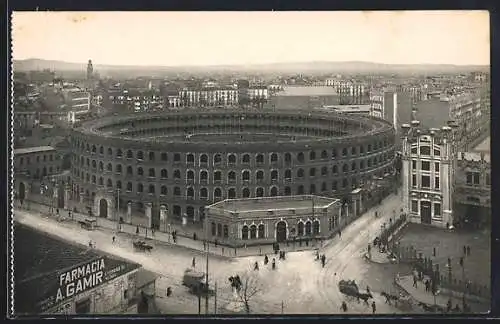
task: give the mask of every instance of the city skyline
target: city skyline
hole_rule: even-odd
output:
[[[86,62],[90,57],[96,64],[113,65],[186,66],[265,64],[322,61],[334,62],[349,61],[361,61],[388,64],[425,64],[490,65],[489,15],[487,11],[431,11],[405,12],[164,12],[79,12],[13,12],[12,40],[13,59],[18,60],[34,58],[79,63]],[[336,32],[328,33],[327,30],[340,30],[342,34]],[[142,45],[129,40],[143,40]],[[114,26],[109,26],[111,19]]]

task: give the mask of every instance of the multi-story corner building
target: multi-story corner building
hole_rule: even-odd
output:
[[[239,90],[228,86],[224,88],[208,88],[194,89],[186,88],[179,91],[179,95],[181,102],[182,106],[226,106],[237,105],[239,101],[238,99],[239,95]]]
[[[444,126],[440,129],[423,130],[419,128],[419,121],[413,121],[411,126],[407,124],[403,125],[404,132],[402,158],[403,199],[405,212],[410,215],[409,220],[412,222],[432,225],[442,227],[453,225],[455,220],[452,210],[454,189],[453,182],[456,158],[452,127]]]
[[[247,91],[247,95],[249,100],[262,99],[269,99],[269,92],[266,86],[253,86],[255,87],[248,88]]]
[[[370,102],[371,116],[379,118],[384,118],[384,94],[383,90],[374,90],[370,91]]]
[[[277,109],[297,109],[297,107],[304,109],[310,109],[327,105],[336,105],[340,104],[340,97],[333,87],[323,86],[319,87],[309,86],[286,86],[280,91],[274,94],[270,99],[271,105]]]
[[[467,226],[478,227],[490,223],[491,219],[491,163],[490,154],[483,152],[478,153],[468,152],[463,152],[458,154],[457,169],[455,179],[454,213],[456,221],[462,226]]]
[[[369,92],[367,88],[363,84],[355,82],[348,80],[333,80],[329,79],[325,82],[327,86],[332,86],[338,94],[340,98],[340,104],[364,104],[369,102]]]
[[[455,121],[458,126],[458,149],[467,151],[469,146],[484,137],[485,131],[489,129],[489,120],[486,120],[482,115],[485,108],[481,109],[481,91],[478,89],[467,89],[453,94],[441,94],[438,96],[434,96],[425,101],[418,102],[415,109],[419,120],[421,121],[423,127],[428,128],[439,128],[447,124],[449,120]]]
[[[66,104],[69,109],[73,111],[88,111],[90,108],[91,98],[90,93],[84,90],[75,87],[75,88],[63,89],[63,95],[65,99]]]
[[[52,175],[60,171],[62,159],[61,158],[54,147],[50,146],[42,146],[40,147],[19,148],[14,150],[14,171],[16,175],[25,175],[25,176],[37,179],[41,177]]]

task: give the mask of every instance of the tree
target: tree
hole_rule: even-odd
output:
[[[250,302],[252,298],[262,291],[262,288],[258,277],[258,273],[254,272],[248,272],[242,276],[241,283],[242,281],[241,287],[238,291],[238,296],[240,300],[244,305],[246,313],[250,315]]]

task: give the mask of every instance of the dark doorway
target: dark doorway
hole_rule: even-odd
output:
[[[108,216],[108,204],[107,200],[103,198],[104,199],[100,199],[99,204],[99,216],[105,218],[109,217]]]
[[[287,226],[285,222],[283,221],[281,221],[277,223],[276,228],[276,238],[277,242],[281,242],[286,241],[287,237]]]
[[[19,186],[18,195],[19,195],[18,197],[20,201],[24,201],[25,197],[25,184],[22,182],[20,182]]]
[[[307,236],[311,235],[312,227],[312,225],[310,221],[307,221],[305,225],[305,235]]]
[[[78,314],[86,314],[90,313],[91,303],[90,297],[86,299],[75,302],[75,313]]]
[[[186,209],[186,213],[188,217],[188,221],[189,220],[194,222],[194,208],[191,206],[187,206]]]
[[[421,201],[421,207],[420,211],[421,217],[421,223],[424,224],[431,224],[431,203],[427,201]]]
[[[64,190],[63,186],[59,186],[58,189],[58,193],[57,191],[58,196],[57,201],[57,208],[63,209],[64,207]]]

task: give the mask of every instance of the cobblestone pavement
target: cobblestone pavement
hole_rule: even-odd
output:
[[[277,269],[272,271],[270,264],[263,266],[263,256],[252,256],[237,258],[223,258],[211,255],[209,259],[209,270],[211,286],[217,285],[217,304],[220,308],[234,299],[227,278],[238,273],[241,277],[246,271],[254,272],[260,279],[261,292],[250,301],[251,312],[265,314],[295,313],[328,314],[340,313],[340,304],[346,298],[339,292],[337,284],[340,279],[355,279],[362,291],[368,285],[374,295],[378,313],[395,313],[401,311],[385,304],[379,293],[393,289],[392,282],[396,272],[401,271],[396,264],[373,264],[365,260],[362,256],[366,251],[367,244],[379,233],[381,224],[393,216],[392,211],[400,208],[401,200],[400,196],[390,196],[378,208],[380,218],[374,218],[374,210],[369,211],[343,230],[342,235],[320,249],[320,253],[325,254],[327,262],[324,269],[315,258],[315,252],[309,251],[289,253],[284,261],[277,260]],[[97,249],[141,264],[147,269],[162,275],[157,284],[158,307],[165,313],[177,313],[192,314],[198,312],[198,299],[192,295],[180,284],[184,270],[191,266],[193,257],[196,258],[196,270],[205,271],[206,253],[192,249],[183,249],[151,241],[155,247],[151,253],[141,253],[133,251],[132,242],[135,235],[129,233],[118,235],[118,242],[112,243],[113,230],[102,227],[94,231],[85,231],[73,222],[59,222],[51,216],[43,215],[35,211],[15,210],[15,217],[17,221],[37,229],[76,243],[87,245],[89,240],[95,241]],[[371,313],[371,308],[349,300],[349,313]],[[173,288],[173,295],[167,298],[164,293],[169,286]],[[259,262],[260,271],[253,271],[253,263]],[[214,308],[215,298],[210,298],[210,309]],[[202,300],[202,313],[206,307]],[[269,254],[270,260],[275,256]]]

